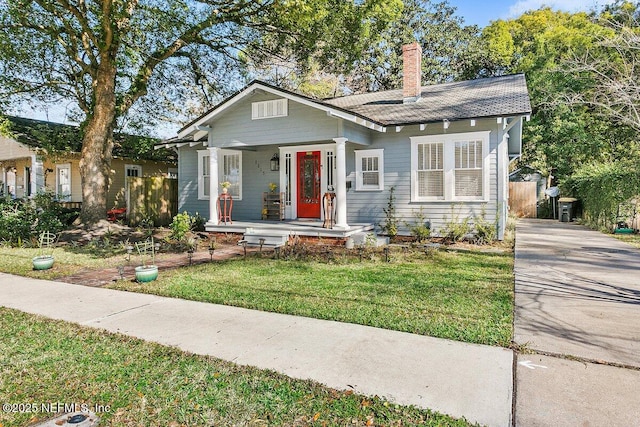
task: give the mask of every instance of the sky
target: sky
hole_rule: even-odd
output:
[[[482,28],[486,26],[492,21],[500,19],[510,19],[517,18],[525,12],[531,10],[535,10],[544,6],[548,6],[555,10],[560,10],[569,12],[588,11],[594,8],[600,8],[605,5],[613,3],[615,0],[483,0],[449,0],[448,3],[457,8],[457,15],[462,17],[467,25],[471,25],[475,24]]]
[[[548,6],[555,10],[560,10],[569,12],[588,11],[614,2],[614,0],[448,0],[449,4],[457,9],[456,14],[464,19],[466,25],[477,25],[482,28],[499,19],[512,19],[518,17],[527,11],[538,9],[543,6]],[[64,106],[51,107],[46,113],[40,109],[32,109],[24,106],[22,111],[16,114],[36,119],[56,122],[69,123],[65,118],[65,110]],[[163,137],[175,136],[174,129],[160,131]],[[440,0],[431,0],[435,3]]]

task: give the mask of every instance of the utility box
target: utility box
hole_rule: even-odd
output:
[[[558,214],[560,222],[571,222],[575,218],[577,202],[578,200],[574,198],[565,197],[558,200]]]

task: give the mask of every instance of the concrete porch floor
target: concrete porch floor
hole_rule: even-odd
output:
[[[303,220],[267,221],[255,220],[257,221],[234,221],[232,223],[213,225],[209,223],[205,224],[206,231],[210,232],[227,233],[240,233],[244,234],[248,228],[265,232],[269,231],[284,232],[289,232],[289,235],[330,238],[346,238],[358,233],[370,231],[374,230],[375,226],[371,223],[362,223],[350,224],[348,229],[328,229],[322,227],[323,221]]]

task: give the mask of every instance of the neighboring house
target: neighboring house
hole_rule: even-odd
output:
[[[0,193],[19,198],[28,198],[44,191],[52,192],[60,201],[76,207],[80,206],[82,199],[79,165],[82,137],[80,129],[74,126],[16,117],[7,117],[11,124],[12,138],[0,136]],[[107,208],[126,207],[125,188],[127,177],[134,176],[165,176],[177,173],[175,152],[168,150],[152,150],[154,141],[148,138],[118,134],[115,138],[114,157],[112,161],[107,202]]]
[[[435,231],[439,230],[454,211],[461,217],[480,215],[484,208],[490,221],[497,219],[500,238],[503,234],[507,212],[509,163],[521,154],[523,120],[532,112],[525,79],[522,74],[427,86],[421,86],[421,48],[415,43],[403,48],[404,72],[403,89],[317,100],[258,81],[252,83],[184,127],[173,140],[163,141],[158,147],[177,148],[179,157],[179,209],[208,215],[207,229],[220,232],[225,228],[219,223],[217,198],[222,180],[232,182],[229,191],[234,198],[232,221],[259,221],[263,210],[262,193],[268,191],[269,182],[275,182],[284,196],[284,216],[286,220],[322,221],[322,196],[328,191],[335,190],[336,230],[349,230],[356,224],[378,224],[384,221],[391,186],[395,189],[395,207],[399,218],[410,222],[421,207]]]

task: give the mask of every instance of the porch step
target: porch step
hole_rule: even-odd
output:
[[[346,238],[358,233],[365,233],[369,230],[373,229],[374,225],[370,223],[361,223],[351,224],[348,230],[322,228],[322,222],[308,222],[302,221],[291,220],[278,222],[264,221],[235,221],[231,224],[220,224],[214,225],[209,223],[205,224],[205,231],[219,233],[234,233],[243,234],[252,228],[254,232],[277,233],[281,233],[292,236],[320,237],[325,238]]]
[[[371,246],[376,247],[384,246],[389,244],[389,237],[378,236],[375,232],[360,232],[352,235],[347,241],[347,246],[353,245],[356,246],[367,245]]]

